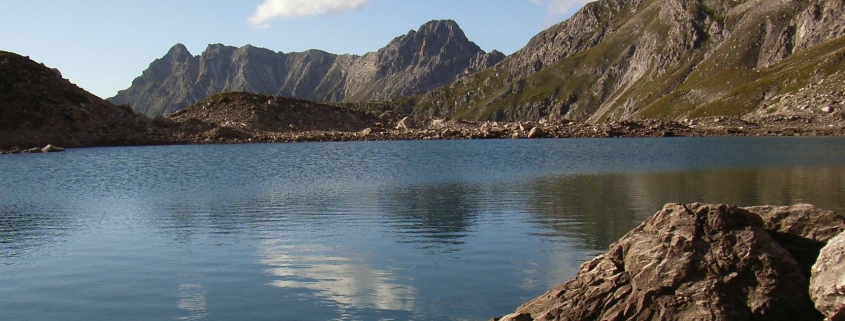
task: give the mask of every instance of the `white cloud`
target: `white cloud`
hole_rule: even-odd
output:
[[[569,15],[573,13],[582,7],[587,3],[593,0],[528,0],[534,3],[546,7],[550,15]]]
[[[261,29],[268,27],[268,21],[281,17],[288,18],[341,13],[358,9],[366,5],[369,0],[265,0],[258,5],[254,14],[248,18],[248,23],[254,27]]]

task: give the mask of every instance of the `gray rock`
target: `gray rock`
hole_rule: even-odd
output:
[[[49,144],[44,147],[40,150],[44,153],[56,152],[60,152],[64,151],[64,148]]]
[[[696,204],[668,204],[655,215],[611,245],[609,251],[582,265],[576,277],[518,308],[513,315],[528,314],[535,320],[804,320],[820,318],[807,293],[808,282],[797,261],[766,232],[760,216],[733,206]]]
[[[841,233],[829,241],[828,243],[821,251],[817,261],[812,268],[812,276],[810,282],[810,295],[815,304],[815,307],[824,314],[827,319],[832,321],[845,320],[845,233]]]
[[[821,108],[821,111],[827,113],[832,113],[834,112],[834,108],[831,106],[826,106]]]
[[[469,40],[454,20],[442,20],[427,22],[417,30],[395,38],[382,49],[362,55],[337,55],[318,50],[283,53],[248,45],[240,48],[217,44],[209,45],[201,55],[193,56],[183,44],[174,45],[167,54],[151,63],[149,68],[127,88],[108,100],[116,104],[130,104],[138,112],[152,117],[169,114],[194,104],[213,94],[237,91],[293,97],[320,102],[351,100],[357,101],[384,100],[423,93],[448,84],[467,74],[488,68],[503,60],[505,56],[497,51],[486,52]]]

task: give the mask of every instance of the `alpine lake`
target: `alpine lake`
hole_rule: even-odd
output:
[[[0,156],[0,320],[486,320],[504,314],[576,275],[579,265],[606,250],[607,246],[670,202],[726,203],[739,206],[808,204],[845,214],[845,137],[746,138],[658,138],[423,141],[162,146],[71,149],[63,153]]]

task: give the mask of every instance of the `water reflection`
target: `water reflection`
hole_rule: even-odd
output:
[[[464,243],[462,239],[467,235],[478,218],[483,189],[478,184],[472,185],[464,183],[451,183],[447,184],[426,185],[397,189],[388,189],[378,194],[380,208],[384,213],[387,223],[393,226],[397,232],[406,242],[423,244],[427,248],[435,248],[444,247],[448,250],[452,246],[458,246]]]
[[[315,296],[329,300],[345,308],[413,311],[416,291],[414,287],[402,284],[399,276],[390,271],[376,269],[369,265],[367,260],[356,258],[347,253],[342,253],[322,245],[290,244],[277,240],[269,240],[259,243],[259,249],[262,256],[261,263],[269,266],[266,272],[276,278],[270,284],[276,288],[310,290],[315,292]]]
[[[570,175],[538,178],[528,183],[527,187],[532,191],[531,196],[524,199],[527,212],[533,216],[533,221],[548,227],[560,235],[580,240],[584,249],[602,251],[611,243],[652,215],[668,202],[692,202],[725,203],[740,206],[765,205],[790,205],[798,203],[811,203],[818,207],[837,211],[841,213],[845,212],[842,201],[845,196],[845,170],[838,168],[815,168],[792,167],[784,168],[737,169],[663,173],[653,173]]]
[[[184,321],[197,321],[206,320],[209,314],[207,311],[206,292],[202,284],[197,284],[190,283],[186,284],[180,284],[178,289],[177,296],[178,301],[177,306],[179,309],[184,311],[188,314],[185,316],[178,317],[177,320]]]
[[[0,203],[0,258],[9,258],[23,255],[41,246],[57,242],[66,236],[67,230],[74,225],[73,217],[65,210],[51,206],[22,203],[16,203],[6,204]]]

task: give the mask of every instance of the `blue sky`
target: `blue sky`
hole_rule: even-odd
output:
[[[133,79],[141,74],[153,60],[162,57],[175,43],[184,43],[193,55],[199,55],[208,44],[219,43],[240,47],[247,44],[284,52],[319,49],[334,53],[362,54],[380,49],[395,37],[417,29],[428,20],[451,19],[458,23],[470,39],[487,51],[495,49],[510,54],[524,46],[531,37],[542,30],[565,19],[584,4],[586,0],[255,0],[251,1],[217,0],[29,0],[25,1],[5,1],[0,12],[0,50],[11,51],[60,70],[64,77],[96,95],[107,98],[130,86]]]

